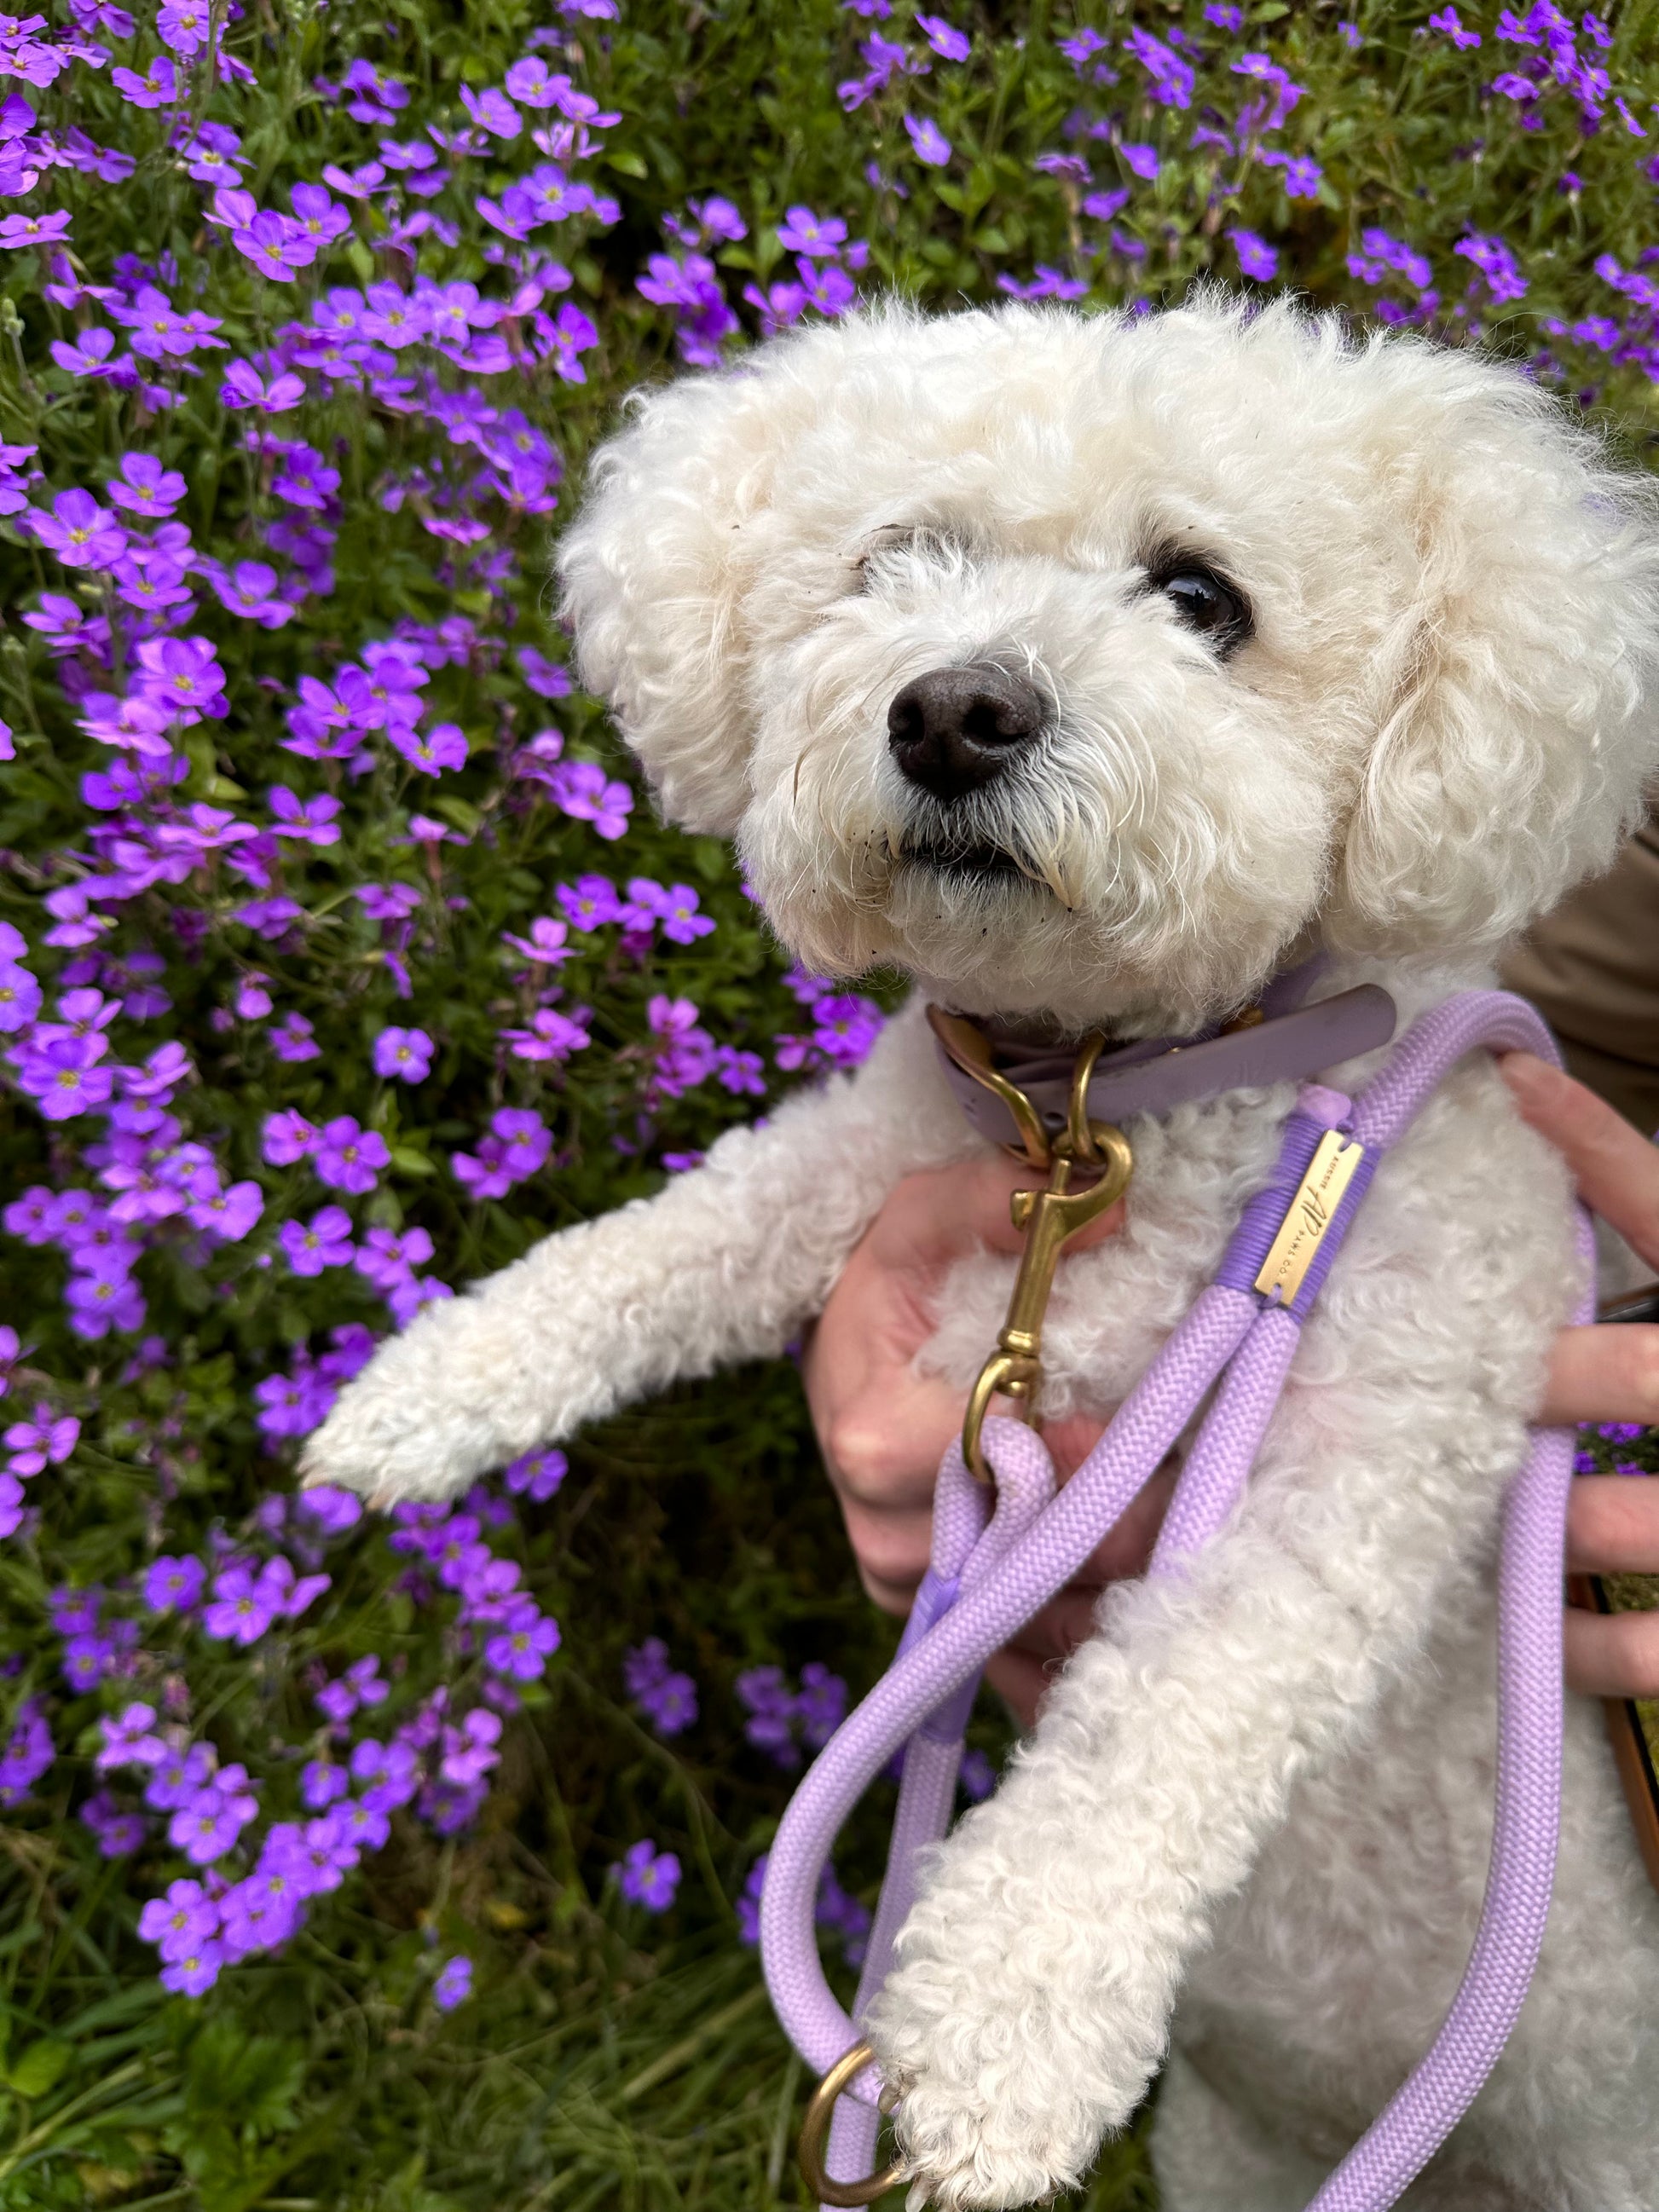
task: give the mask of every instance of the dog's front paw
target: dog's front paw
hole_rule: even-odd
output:
[[[971,1814],[939,1854],[897,1942],[897,1963],[864,2023],[883,2075],[900,2097],[896,2124],[899,2144],[917,2185],[911,2199],[950,2212],[989,2212],[1041,2203],[1082,2181],[1105,2134],[1126,2124],[1138,2106],[1164,2048],[1170,1990],[1155,1958],[1160,1947],[1098,1887],[1094,1857],[1030,1804],[1008,1802],[1002,1797]]]
[[[915,2185],[909,2203],[939,2207],[941,2212],[993,2212],[1042,2203],[1082,2179],[1114,2112],[1082,2040],[1055,2001],[1055,1993],[1002,1960],[988,1974],[980,1947],[965,1944],[958,1959],[912,1957],[890,1981],[866,2025],[884,2077],[901,2094],[896,2124],[899,2146]]]
[[[384,1507],[403,1499],[441,1500],[537,1440],[531,1435],[517,1439],[527,1395],[499,1339],[499,1322],[483,1300],[463,1298],[424,1310],[404,1333],[385,1342],[364,1370],[346,1386],[331,1413],[305,1444],[300,1465],[304,1482],[345,1487]]]

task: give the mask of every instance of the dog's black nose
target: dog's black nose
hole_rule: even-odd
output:
[[[1002,774],[1012,757],[1040,731],[1045,717],[1044,700],[1031,684],[991,665],[934,669],[911,681],[893,699],[887,713],[890,749],[903,775],[945,801],[958,799]]]

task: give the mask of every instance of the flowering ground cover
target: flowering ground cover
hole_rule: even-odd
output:
[[[786,2156],[804,2083],[766,2015],[751,1949],[758,1863],[791,1782],[891,1646],[853,1584],[787,1366],[724,1380],[505,1469],[453,1506],[365,1518],[350,1498],[294,1493],[295,1451],[380,1334],[560,1225],[652,1188],[787,1087],[862,1059],[891,1000],[884,982],[801,975],[775,953],[722,848],[659,826],[593,703],[574,690],[548,592],[549,550],[591,445],[639,380],[734,360],[757,337],[896,285],[934,307],[1008,296],[1146,306],[1209,275],[1260,295],[1279,283],[1446,343],[1492,343],[1641,447],[1659,374],[1659,11],[1119,4],[912,11],[908,0],[568,0],[544,8],[332,0],[71,0],[52,16],[0,17],[0,2207],[330,2208],[755,2207],[803,2202]],[[877,1804],[820,1899],[830,1955],[855,1966],[879,1863]],[[1091,2203],[1152,2203],[1133,2140],[1106,2156]],[[1000,1737],[985,1714],[967,1779],[982,1793]]]

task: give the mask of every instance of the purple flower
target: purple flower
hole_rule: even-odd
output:
[[[387,1294],[411,1282],[415,1268],[431,1258],[434,1248],[428,1233],[416,1225],[399,1234],[379,1226],[370,1228],[356,1251],[354,1265],[368,1279]]]
[[[932,118],[917,118],[906,112],[902,119],[917,159],[926,166],[941,167],[951,161],[952,147]]]
[[[4,1431],[3,1442],[11,1453],[7,1469],[12,1474],[26,1478],[40,1474],[47,1465],[61,1465],[72,1453],[81,1434],[81,1424],[76,1417],[67,1415],[54,1419],[48,1406],[37,1404],[33,1419],[13,1424]]]
[[[1193,68],[1180,58],[1170,46],[1138,27],[1132,28],[1124,42],[1124,48],[1146,71],[1150,80],[1148,89],[1153,100],[1159,105],[1186,110],[1190,105],[1194,77]],[[1074,64],[1080,66],[1084,58],[1073,54]],[[1081,46],[1085,32],[1073,44]]]
[[[270,280],[290,283],[296,270],[309,264],[316,258],[317,244],[303,228],[273,210],[257,211],[245,225],[231,228],[232,244]],[[220,198],[229,198],[232,195],[222,192]],[[235,194],[236,198],[247,198],[246,194]]]
[[[598,764],[580,761],[559,762],[546,781],[554,803],[569,817],[591,821],[597,834],[608,840],[619,839],[625,832],[634,801],[629,787],[608,777]]]
[[[229,362],[220,392],[221,404],[227,409],[247,407],[258,412],[272,415],[290,411],[305,396],[304,379],[289,372],[275,376],[267,383],[249,362],[239,360]]]
[[[374,1188],[379,1170],[389,1165],[390,1153],[383,1138],[377,1132],[363,1130],[351,1116],[337,1116],[325,1124],[318,1137],[314,1156],[314,1167],[320,1180],[333,1188],[360,1194]]]
[[[248,1644],[264,1634],[276,1614],[279,1601],[275,1589],[264,1583],[249,1564],[240,1561],[221,1572],[214,1583],[214,1597],[203,1615],[203,1626],[210,1637]]]
[[[145,1802],[157,1810],[175,1810],[188,1805],[211,1778],[217,1760],[210,1746],[201,1742],[167,1750],[157,1763],[143,1791]]]
[[[533,1061],[562,1060],[575,1051],[584,1048],[591,1042],[581,1013],[570,1018],[550,1008],[537,1009],[527,1028],[507,1027],[499,1033],[508,1044],[514,1056]]]
[[[225,678],[211,642],[203,638],[167,636],[143,640],[137,648],[143,690],[149,700],[171,708],[179,720],[194,724],[204,714],[221,718],[229,711],[224,692]]]
[[[445,723],[423,732],[407,724],[392,724],[386,733],[392,746],[410,763],[424,773],[434,775],[465,765],[468,754],[468,742],[458,725]]]
[[[36,215],[15,214],[0,220],[0,247],[13,248],[57,243],[68,237],[72,219],[66,210]]]
[[[152,1899],[143,1907],[137,1929],[143,1940],[159,1946],[161,1959],[170,1962],[190,1956],[217,1933],[220,1918],[218,1905],[199,1882],[189,1878],[174,1879],[162,1898]]]
[[[42,1002],[40,985],[31,971],[15,961],[0,961],[0,1032],[11,1032],[31,1026]],[[562,926],[549,924],[549,927],[559,927],[562,936]]]
[[[751,1744],[768,1752],[778,1765],[790,1771],[799,1765],[799,1753],[793,1738],[794,1700],[785,1683],[781,1670],[774,1665],[748,1669],[738,1674],[735,1686],[737,1695],[750,1716],[744,1726],[744,1735]]]
[[[811,1748],[822,1748],[845,1718],[848,1694],[846,1681],[830,1673],[820,1662],[808,1662],[801,1670],[802,1686],[795,1702],[795,1715],[799,1723],[802,1739]]]
[[[174,1610],[187,1612],[194,1608],[204,1586],[207,1572],[201,1559],[188,1554],[179,1557],[162,1556],[156,1559],[147,1571],[144,1587],[144,1602],[152,1611],[161,1613]]]
[[[516,1493],[527,1494],[532,1502],[542,1503],[556,1492],[568,1468],[566,1455],[556,1448],[520,1456],[507,1466],[503,1477],[507,1488]]]
[[[572,924],[580,930],[590,933],[601,926],[623,919],[628,909],[608,878],[595,875],[581,876],[574,885],[558,884],[555,893]]]
[[[344,1766],[331,1759],[316,1759],[307,1763],[302,1771],[301,1783],[301,1800],[307,1808],[317,1812],[325,1811],[349,1790],[349,1775]]]
[[[271,1376],[257,1385],[253,1395],[260,1409],[255,1419],[262,1432],[270,1438],[306,1436],[323,1420],[331,1406],[336,1393],[319,1372],[301,1358],[292,1376]]]
[[[29,1697],[20,1705],[12,1734],[0,1756],[0,1807],[18,1804],[55,1760],[55,1746],[40,1701]]]
[[[1481,45],[1480,34],[1462,25],[1455,6],[1449,6],[1428,18],[1428,27],[1445,33],[1459,51],[1477,48]]]
[[[303,803],[286,785],[271,787],[268,795],[275,821],[273,826],[275,834],[319,846],[328,846],[337,842],[341,833],[336,818],[340,811],[340,800],[328,794],[319,794]]]
[[[353,1493],[329,1485],[313,1485],[302,1491],[294,1502],[296,1513],[314,1522],[325,1538],[343,1533],[356,1524],[363,1514],[362,1502]],[[342,1333],[336,1331],[337,1340]]]
[[[279,1242],[294,1273],[313,1278],[327,1267],[349,1265],[355,1256],[349,1218],[340,1206],[330,1205],[320,1209],[306,1226],[293,1219],[283,1223],[279,1231]]]
[[[653,1912],[660,1912],[672,1905],[681,1879],[681,1866],[677,1856],[671,1852],[658,1853],[653,1839],[645,1838],[629,1847],[620,1863],[614,1868],[620,1893],[629,1902],[638,1904]]]
[[[485,1663],[496,1673],[520,1680],[535,1680],[544,1673],[546,1659],[560,1647],[561,1635],[557,1622],[542,1613],[527,1596],[511,1607],[505,1621],[486,1642]]]
[[[100,1774],[112,1767],[130,1765],[152,1766],[164,1755],[166,1746],[152,1731],[156,1717],[154,1708],[142,1702],[129,1705],[118,1717],[102,1717],[100,1724],[105,1741],[94,1757],[94,1766]]]
[[[1504,303],[1522,297],[1528,289],[1528,281],[1521,275],[1510,248],[1501,239],[1470,233],[1458,240],[1453,248],[1454,253],[1472,262],[1486,279],[1495,302]]]
[[[516,109],[501,91],[492,88],[476,95],[467,85],[461,84],[460,94],[462,102],[475,122],[495,137],[507,140],[517,138],[522,127],[522,120]]]
[[[472,1961],[464,1954],[456,1954],[447,1960],[437,1975],[433,1990],[433,2001],[438,2010],[447,2013],[455,2008],[471,1994]]]
[[[226,1955],[219,1942],[210,1939],[190,1948],[163,1966],[157,1978],[172,1992],[194,1997],[202,1995],[215,1984]]]
[[[226,611],[270,629],[283,628],[295,612],[294,602],[280,594],[277,572],[266,562],[240,561],[231,572],[210,567],[206,572],[209,583]]]
[[[258,1807],[244,1767],[235,1764],[216,1771],[173,1815],[168,1826],[168,1838],[195,1865],[210,1864],[225,1855],[234,1844],[243,1827],[256,1816]]]
[[[111,377],[115,368],[111,358],[116,343],[112,331],[95,325],[80,332],[74,345],[54,339],[49,349],[57,366],[73,375],[100,379]]]
[[[548,659],[534,647],[526,646],[517,649],[514,656],[527,686],[540,697],[555,698],[568,696],[572,689],[571,680],[566,670]]]
[[[556,966],[570,957],[574,949],[566,944],[567,924],[545,916],[534,918],[529,925],[528,939],[503,931],[501,940],[534,963]],[[3,1017],[3,981],[0,981],[0,1018]],[[26,1016],[21,1027],[30,1017]]]
[[[128,544],[127,532],[84,489],[74,489],[56,496],[51,514],[33,507],[27,511],[34,535],[65,567],[108,568],[118,559]]]
[[[847,224],[838,217],[820,218],[808,207],[799,205],[787,209],[785,222],[777,228],[778,240],[787,250],[809,258],[836,258],[847,239]]]
[[[740,1942],[751,1947],[759,1942],[759,1908],[770,1853],[761,1853],[746,1876],[744,1892],[737,1902],[736,1913]]]
[[[375,1073],[384,1078],[397,1078],[410,1085],[423,1081],[429,1073],[434,1042],[424,1030],[390,1027],[380,1032],[374,1042],[373,1063]]]
[[[690,1675],[671,1668],[666,1647],[659,1638],[649,1638],[641,1645],[625,1653],[623,1677],[630,1698],[648,1718],[655,1733],[666,1739],[680,1734],[695,1723],[698,1715],[696,1688]]]
[[[268,1164],[279,1166],[292,1164],[316,1152],[321,1139],[321,1132],[295,1109],[285,1109],[268,1115],[263,1127],[262,1155]]]
[[[369,920],[381,922],[394,922],[407,919],[421,904],[422,893],[415,887],[399,884],[370,884],[358,886],[354,893]]]
[[[1279,264],[1279,250],[1268,245],[1256,234],[1243,227],[1234,226],[1226,234],[1235,248],[1241,270],[1245,276],[1257,281],[1269,282],[1277,274]]]
[[[125,68],[115,68],[111,70],[111,82],[129,104],[147,110],[176,104],[181,97],[181,88],[173,63],[163,55],[152,59],[143,76]]]

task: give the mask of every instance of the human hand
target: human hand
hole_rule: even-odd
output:
[[[1498,1063],[1524,1118],[1566,1157],[1583,1199],[1608,1221],[1659,1275],[1659,1149],[1586,1088],[1531,1054],[1511,1053]],[[1637,1323],[1567,1328],[1555,1340],[1541,1419],[1554,1424],[1622,1421],[1659,1424],[1659,1325]],[[1583,1573],[1659,1572],[1659,1480],[1616,1476],[1581,1476],[1572,1486],[1567,1523],[1568,1568]],[[1566,1672],[1570,1688],[1589,1694],[1620,1698],[1659,1696],[1659,1612],[1606,1615],[1570,1607],[1565,1626]]]
[[[916,1374],[911,1362],[935,1328],[934,1301],[951,1263],[981,1247],[1017,1255],[1024,1241],[1009,1219],[1009,1194],[1036,1180],[1030,1167],[994,1154],[957,1167],[914,1175],[896,1188],[850,1260],[803,1350],[802,1371],[810,1410],[866,1591],[887,1613],[906,1615],[928,1559],[933,1495],[939,1462],[963,1420],[966,1394],[941,1380]],[[1170,1483],[1159,1474],[1069,1584],[987,1666],[987,1676],[1028,1726],[1048,1681],[1048,1670],[1091,1632],[1095,1601],[1105,1583],[1143,1571],[1167,1502]],[[1080,1464],[1102,1431],[1103,1418],[1079,1417],[1044,1425],[1044,1437],[1062,1480]],[[1087,1249],[1121,1226],[1121,1202],[1079,1234],[1067,1252]]]

